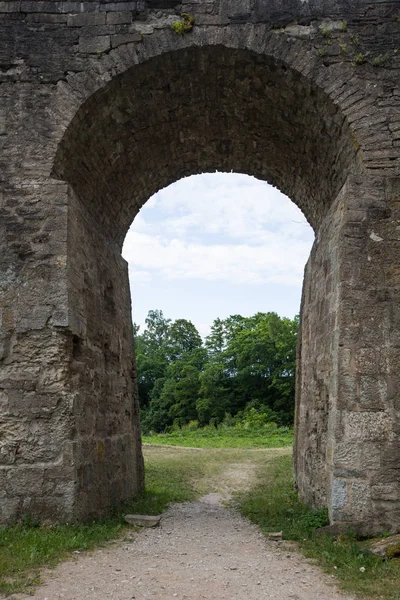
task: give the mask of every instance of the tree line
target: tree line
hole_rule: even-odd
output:
[[[220,423],[242,417],[250,412],[264,422],[275,422],[279,425],[292,425],[294,413],[295,365],[298,318],[282,318],[273,312],[256,314],[250,317],[236,315],[214,321],[209,335],[203,340],[193,323],[185,319],[172,320],[164,317],[162,310],[150,310],[147,317],[145,330],[140,335],[138,325],[134,326],[139,397],[140,401],[142,426],[144,432],[162,432],[173,426],[182,426],[194,421],[201,426]]]

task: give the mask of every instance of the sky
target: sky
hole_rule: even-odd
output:
[[[314,234],[300,210],[289,199],[267,183],[246,175],[230,173],[215,173],[187,177],[176,182],[151,197],[136,217],[125,239],[123,255],[129,264],[133,319],[143,332],[146,315],[150,309],[160,309],[168,319],[184,318],[192,321],[203,337],[207,335],[214,319],[236,314],[250,316],[258,312],[272,311],[291,318],[299,312],[304,267],[314,240]]]

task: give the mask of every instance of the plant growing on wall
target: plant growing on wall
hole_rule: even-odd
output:
[[[183,35],[191,31],[192,31],[195,21],[194,17],[187,13],[182,13],[181,16],[182,20],[172,23],[171,27],[176,34]]]

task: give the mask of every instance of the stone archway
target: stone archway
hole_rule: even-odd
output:
[[[259,6],[238,21],[222,14],[210,22],[200,3],[197,27],[183,38],[170,30],[171,14],[147,14],[144,40],[137,32],[104,34],[127,16],[114,8],[67,15],[65,55],[46,62],[41,48],[39,83],[31,65],[29,89],[19,81],[10,92],[10,98],[18,96],[11,128],[18,148],[14,172],[4,187],[7,276],[4,283],[2,385],[4,404],[1,478],[5,481],[2,520],[11,521],[26,512],[51,520],[81,518],[100,513],[142,489],[143,481],[127,269],[120,252],[124,236],[137,211],[154,192],[185,175],[214,170],[245,172],[276,185],[297,203],[316,232],[316,241],[307,266],[303,294],[297,380],[296,479],[302,498],[316,506],[329,506],[332,522],[367,522],[370,528],[398,529],[400,483],[395,462],[398,457],[397,307],[395,303],[398,287],[396,217],[399,188],[399,150],[395,143],[398,100],[392,73],[378,76],[366,65],[360,73],[346,57],[324,59],[326,30],[337,45],[355,33],[347,32],[347,16],[357,22],[357,14],[340,12],[320,28],[321,14],[310,15],[306,24],[292,24],[258,16]],[[30,103],[34,106],[25,130],[18,126]],[[378,15],[381,23],[393,22],[389,5]],[[50,81],[60,62],[65,62],[64,76]]]

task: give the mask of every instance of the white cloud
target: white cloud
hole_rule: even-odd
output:
[[[134,281],[136,285],[140,285],[147,284],[151,281],[152,277],[151,273],[142,269],[138,268],[135,268],[132,264],[132,260],[129,266],[129,272],[131,280],[132,281]]]
[[[220,281],[251,284],[280,283],[286,285],[301,286],[304,268],[314,236],[303,215],[290,200],[265,183],[243,175],[218,173],[213,175],[204,175],[181,180],[158,193],[145,206],[136,218],[127,236],[124,247],[124,255],[130,264],[131,278],[136,283],[145,283],[155,277],[169,281],[181,279]]]
[[[212,175],[206,175],[184,179],[170,186],[153,197],[153,207],[164,217],[157,224],[151,219],[153,233],[167,235],[186,232],[191,229],[197,230],[201,227],[203,233],[222,234],[235,238],[248,238],[253,241],[265,233],[265,228],[280,226],[283,231],[290,230],[290,234],[296,236],[301,235],[308,226],[303,215],[288,199],[277,190],[265,183],[244,175],[219,173]],[[133,224],[133,230],[141,232],[148,222],[140,215],[138,221]]]
[[[268,281],[278,281],[288,284],[301,285],[304,266],[310,248],[306,242],[296,241],[289,245],[286,240],[280,240],[278,235],[271,235],[268,243],[253,245],[238,244],[220,245],[204,245],[200,243],[193,243],[178,239],[167,240],[145,234],[138,233],[133,236],[132,241],[125,249],[125,257],[133,267],[132,274],[139,271],[143,280],[143,271],[148,273],[158,271],[167,279],[183,279],[228,280],[240,283],[264,283]]]

